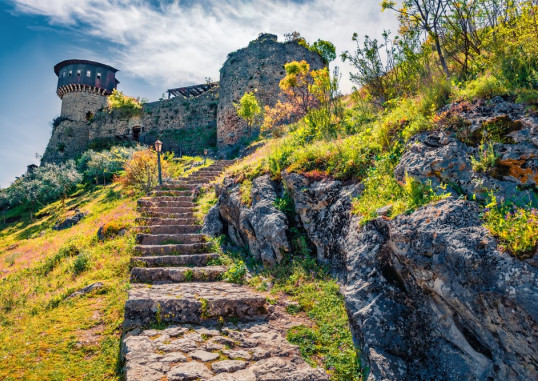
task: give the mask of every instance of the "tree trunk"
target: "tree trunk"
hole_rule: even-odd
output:
[[[447,79],[450,75],[444,56],[442,52],[441,46],[438,33],[437,32],[435,28],[432,34],[435,42],[436,48],[440,61],[443,70]]]

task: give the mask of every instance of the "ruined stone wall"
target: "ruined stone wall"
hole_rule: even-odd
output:
[[[217,116],[217,144],[219,148],[238,143],[241,139],[249,137],[250,132],[245,122],[238,116],[233,103],[238,102],[245,92],[255,91],[258,99],[264,105],[273,106],[279,98],[279,82],[285,76],[284,64],[293,61],[307,60],[312,69],[319,69],[325,66],[321,57],[295,42],[289,42],[281,43],[277,42],[277,36],[269,34],[261,34],[259,38],[249,43],[248,47],[239,50],[230,54],[220,71],[220,98]]]
[[[140,143],[152,145],[159,138],[163,143],[163,149],[184,154],[194,154],[201,153],[204,148],[216,146],[216,116],[219,93],[218,87],[197,97],[192,98],[176,97],[169,99],[145,104],[141,115],[130,116],[120,111],[109,112],[105,111],[99,112],[92,120],[89,127],[89,137],[90,145],[95,142],[101,140],[135,139],[137,130],[139,134],[137,139]]]

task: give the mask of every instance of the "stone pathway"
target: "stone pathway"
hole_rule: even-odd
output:
[[[266,296],[247,287],[219,281],[226,270],[224,266],[210,265],[219,255],[214,253],[193,216],[194,203],[191,196],[194,189],[215,179],[231,161],[218,161],[184,179],[166,183],[150,197],[139,200],[139,209],[142,214],[135,250],[138,256],[132,258],[131,286],[126,303],[122,351],[125,361],[126,381],[226,380],[249,381],[289,380],[300,381],[328,380],[324,370],[310,366],[302,359],[296,346],[290,344],[285,338],[288,329],[299,322],[284,312],[283,308],[268,305]]]

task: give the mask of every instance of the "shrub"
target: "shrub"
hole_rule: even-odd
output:
[[[472,100],[478,98],[489,99],[495,96],[502,96],[508,94],[508,90],[503,83],[503,82],[496,77],[490,74],[486,74],[466,83],[464,88],[456,92],[457,97],[467,100]]]
[[[112,93],[108,98],[108,105],[110,110],[116,110],[120,112],[124,116],[131,117],[129,116],[139,115],[141,112],[142,106],[140,102],[133,98],[125,95],[121,92],[116,89],[114,89]]]
[[[88,254],[84,252],[79,254],[78,254],[74,261],[73,262],[72,267],[72,271],[74,275],[78,275],[85,271],[89,268],[90,262],[90,258]]]
[[[158,174],[157,153],[150,149],[141,151],[138,151],[133,154],[131,159],[126,162],[124,168],[125,174],[118,179],[123,185],[148,194],[158,183]],[[162,177],[167,176],[168,170],[168,165],[167,161],[161,159]]]
[[[75,243],[68,243],[60,248],[57,253],[50,257],[46,259],[40,270],[40,274],[46,275],[52,271],[59,264],[60,264],[63,259],[70,257],[78,256],[81,253]]]

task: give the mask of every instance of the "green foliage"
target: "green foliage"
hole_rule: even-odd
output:
[[[377,217],[376,211],[380,208],[385,206],[392,205],[388,216],[393,217],[404,212],[413,210],[428,203],[438,201],[451,195],[445,193],[443,188],[436,190],[432,189],[431,184],[424,184],[406,174],[404,184],[399,184],[396,180],[393,174],[394,169],[400,158],[400,154],[397,150],[389,154],[386,154],[378,158],[374,167],[370,169],[367,177],[363,182],[365,188],[361,195],[353,200],[353,213],[362,216],[361,225]]]
[[[217,201],[215,190],[212,188],[206,189],[204,187],[195,201],[197,207],[194,213],[196,219],[199,224],[202,225],[205,217],[213,205],[215,205]]]
[[[327,65],[331,62],[336,59],[336,53],[335,46],[331,42],[319,39],[309,46],[309,50],[319,54]]]
[[[254,92],[246,92],[240,99],[239,103],[234,104],[238,115],[245,120],[250,128],[259,120],[262,115],[262,110],[257,99],[254,94]]]
[[[129,117],[141,114],[142,106],[140,102],[133,98],[125,95],[121,92],[116,89],[114,89],[112,93],[108,98],[108,106],[111,111],[115,111],[119,112],[122,116]]]
[[[59,116],[55,118],[54,118],[51,124],[53,128],[54,129],[58,127],[63,121],[70,120],[69,118],[63,116]]]
[[[2,191],[5,199],[9,200],[9,205],[13,206],[18,204],[22,205],[29,210],[31,215],[39,205],[43,206],[46,203],[60,198],[65,199],[70,191],[82,180],[82,176],[77,170],[74,162],[71,160],[61,164],[49,164],[39,167],[15,180],[8,188]]]
[[[88,182],[95,179],[96,185],[102,181],[103,185],[112,180],[114,176],[123,171],[126,162],[132,157],[134,153],[144,149],[141,146],[133,147],[114,146],[109,149],[98,152],[90,149],[83,153],[78,162],[78,167],[80,171],[84,173],[84,177]]]
[[[247,270],[246,266],[244,262],[240,260],[232,264],[225,273],[223,277],[224,280],[231,283],[242,284],[244,283]]]
[[[499,156],[495,153],[494,148],[491,142],[488,144],[482,143],[478,148],[478,159],[473,156],[470,157],[473,170],[476,172],[483,172],[485,173],[494,168],[498,160]]]
[[[534,90],[524,89],[520,89],[517,94],[516,101],[515,99],[516,102],[525,104],[529,105],[538,106],[538,91]]]
[[[87,252],[83,252],[79,254],[78,254],[73,262],[72,269],[72,271],[75,276],[80,274],[88,269],[90,264],[90,257],[88,253]]]
[[[60,248],[56,254],[46,259],[40,270],[43,275],[49,274],[57,265],[61,263],[63,259],[71,257],[77,256],[81,253],[75,243],[68,243]]]
[[[243,204],[247,206],[251,206],[252,202],[252,198],[251,194],[252,188],[252,182],[250,179],[246,179],[241,183],[239,191],[240,193],[240,199]]]
[[[467,82],[463,88],[455,94],[459,97],[468,100],[473,100],[477,98],[489,99],[494,97],[508,94],[508,90],[501,80],[490,74],[489,74],[478,77],[477,79]]]
[[[282,292],[297,303],[292,309],[291,313],[305,312],[314,323],[313,327],[299,326],[292,327],[288,333],[288,340],[292,343],[298,345],[302,355],[311,364],[315,366],[324,366],[332,380],[361,380],[361,371],[357,352],[353,344],[352,337],[345,308],[344,299],[340,292],[338,283],[330,278],[325,268],[319,266],[311,256],[305,257],[292,257],[289,262],[278,265],[271,269],[264,269],[249,282],[253,285],[260,287],[270,279],[273,284],[272,293],[277,294]]]
[[[520,258],[525,258],[534,255],[538,247],[538,210],[534,208],[517,207],[506,203],[498,203],[496,197],[492,195],[492,202],[488,204],[484,210],[483,217],[485,221],[484,226],[489,229],[492,235],[498,237],[501,248]]]

